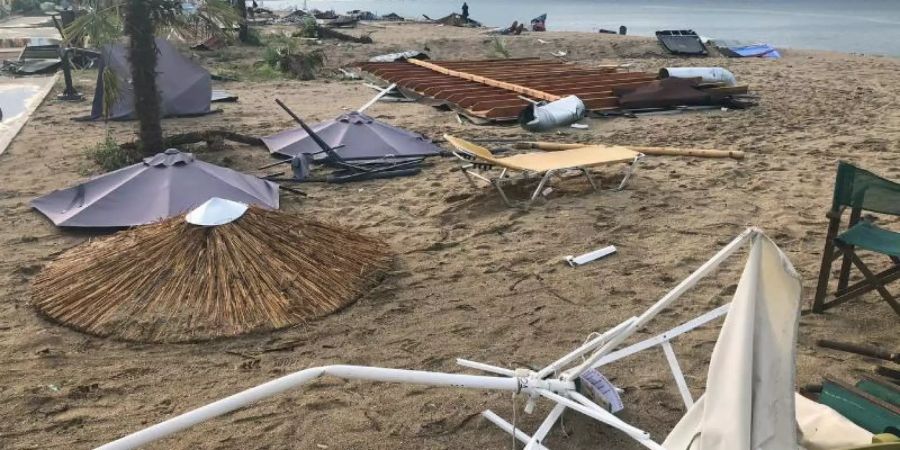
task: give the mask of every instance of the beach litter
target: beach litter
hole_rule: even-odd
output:
[[[702,56],[707,56],[708,52],[699,35],[693,30],[663,30],[655,32],[657,39],[664,48],[671,53],[677,55]]]
[[[616,246],[611,245],[577,256],[570,255],[565,257],[565,261],[572,267],[577,267],[613,254],[617,251]]]
[[[746,85],[727,86],[721,82],[702,82],[700,78],[659,80],[659,73],[625,71],[623,66],[582,67],[557,61],[523,58],[523,59],[440,61],[407,60],[391,62],[362,62],[358,67],[365,75],[384,86],[395,83],[404,94],[429,104],[451,109],[478,124],[488,124],[518,121],[521,112],[535,102],[543,101],[552,102],[568,96],[577,96],[584,104],[585,109],[592,115],[613,115],[625,113],[635,109],[639,112],[670,110],[691,106],[744,108],[753,104],[747,96],[749,89]],[[635,96],[640,96],[640,103],[634,101]]]
[[[291,158],[259,168],[260,170],[286,163],[292,164],[294,178],[285,179],[267,175],[267,179],[290,182],[323,181],[331,183],[340,183],[414,175],[420,172],[424,157],[439,154],[440,149],[423,137],[379,123],[359,112],[352,112],[341,116],[329,126],[323,126],[319,128],[333,136],[335,132],[342,143],[331,146],[280,100],[276,98],[276,103],[300,125],[300,130],[291,130],[262,139],[271,151]],[[324,179],[309,179],[310,167],[313,162],[324,164],[336,168]],[[339,152],[347,148],[346,157]]]
[[[389,260],[384,243],[351,230],[300,216],[218,199],[211,199],[184,217],[180,215],[160,222],[120,232],[110,237],[94,240],[66,251],[44,268],[33,281],[32,302],[41,313],[56,322],[89,334],[139,342],[190,342],[284,328],[335,312],[352,303],[377,281]]]
[[[725,447],[706,443],[703,448],[726,448],[740,450],[794,448],[816,429],[797,429],[797,423],[808,424],[793,402],[782,399],[794,397],[795,346],[798,324],[801,281],[790,262],[777,246],[759,230],[751,228],[739,235],[647,310],[602,333],[595,333],[581,346],[541,369],[521,368],[515,370],[458,358],[459,365],[491,374],[487,376],[361,366],[335,365],[309,368],[290,374],[182,414],[99,447],[100,450],[120,450],[137,448],[208,420],[327,376],[343,379],[514,392],[527,396],[523,410],[528,414],[535,411],[539,400],[549,401],[553,407],[538,429],[531,435],[489,410],[482,412],[483,417],[525,444],[528,449],[545,449],[544,440],[566,410],[572,410],[617,430],[645,447],[656,450],[688,447],[699,436],[702,440],[719,439]],[[655,346],[663,350],[687,412],[661,445],[649,433],[630,424],[579,392],[575,381],[592,371]],[[749,254],[732,301],[664,333],[618,350],[625,340],[639,332],[661,312],[668,308],[701,279],[709,274],[746,243],[750,243]],[[727,316],[712,353],[704,395],[694,402],[670,342],[674,339],[723,316]],[[871,442],[871,433],[840,432],[853,425],[833,422],[831,430],[839,434],[841,444],[852,434],[851,444],[861,445]],[[598,389],[618,393],[614,386],[603,386],[599,379],[594,379]],[[829,438],[818,436],[816,444],[828,449]],[[754,436],[770,445],[755,445],[745,436]]]

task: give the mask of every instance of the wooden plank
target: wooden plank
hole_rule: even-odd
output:
[[[533,98],[550,101],[554,101],[563,97],[511,83],[503,82],[489,78],[469,74],[465,72],[451,70],[425,61],[417,60],[409,60],[409,62],[415,65],[428,68],[437,72],[452,76],[477,82],[490,86],[508,90],[522,94]]]
[[[740,85],[738,86],[734,86],[714,87],[702,89],[705,92],[717,94],[722,95],[741,95],[749,93],[749,85]]]

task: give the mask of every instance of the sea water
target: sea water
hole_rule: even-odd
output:
[[[768,43],[780,47],[814,49],[900,56],[900,0],[569,0],[565,1],[543,0],[468,0],[470,17],[492,27],[508,26],[513,20],[529,22],[533,18],[544,13],[548,14],[547,28],[552,31],[577,31],[618,30],[620,25],[626,25],[629,34],[649,36],[662,29],[692,29],[705,37]],[[358,9],[380,14],[395,13],[405,17],[421,19],[423,13],[435,19],[460,10],[462,0],[267,0],[256,0],[259,5],[274,9],[311,8],[340,12]]]

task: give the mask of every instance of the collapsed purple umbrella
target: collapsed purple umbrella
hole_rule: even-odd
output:
[[[342,115],[335,119],[311,126],[314,132],[332,147],[341,147],[334,150],[344,160],[374,160],[390,158],[415,158],[436,155],[442,150],[424,136],[380,122],[360,112],[351,112]],[[298,127],[262,138],[271,153],[289,157],[293,157],[303,154],[314,154],[323,151],[303,129]],[[321,154],[320,160],[327,155]]]
[[[196,160],[192,154],[170,149],[151,157],[145,158],[143,162],[101,175],[75,187],[56,191],[32,201],[30,205],[45,215],[58,226],[69,227],[125,227],[147,224],[187,212],[214,197],[275,209],[279,207],[279,189],[277,184],[222,167]]]

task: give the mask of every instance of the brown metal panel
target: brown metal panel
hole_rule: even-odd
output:
[[[613,109],[618,107],[618,98],[612,94],[614,88],[622,86],[637,86],[657,79],[655,74],[639,72],[618,72],[611,68],[595,69],[557,62],[533,59],[470,61],[433,61],[420,65],[407,62],[381,63],[365,63],[360,65],[361,69],[387,82],[391,82],[425,97],[445,101],[465,110],[474,116],[492,119],[513,119],[530,103],[521,99],[516,92],[505,89],[505,85],[513,85],[530,90],[559,96],[578,95],[589,109]],[[439,68],[455,71],[445,75]],[[496,85],[496,87],[481,83],[482,79]],[[473,75],[478,81],[466,79]]]

